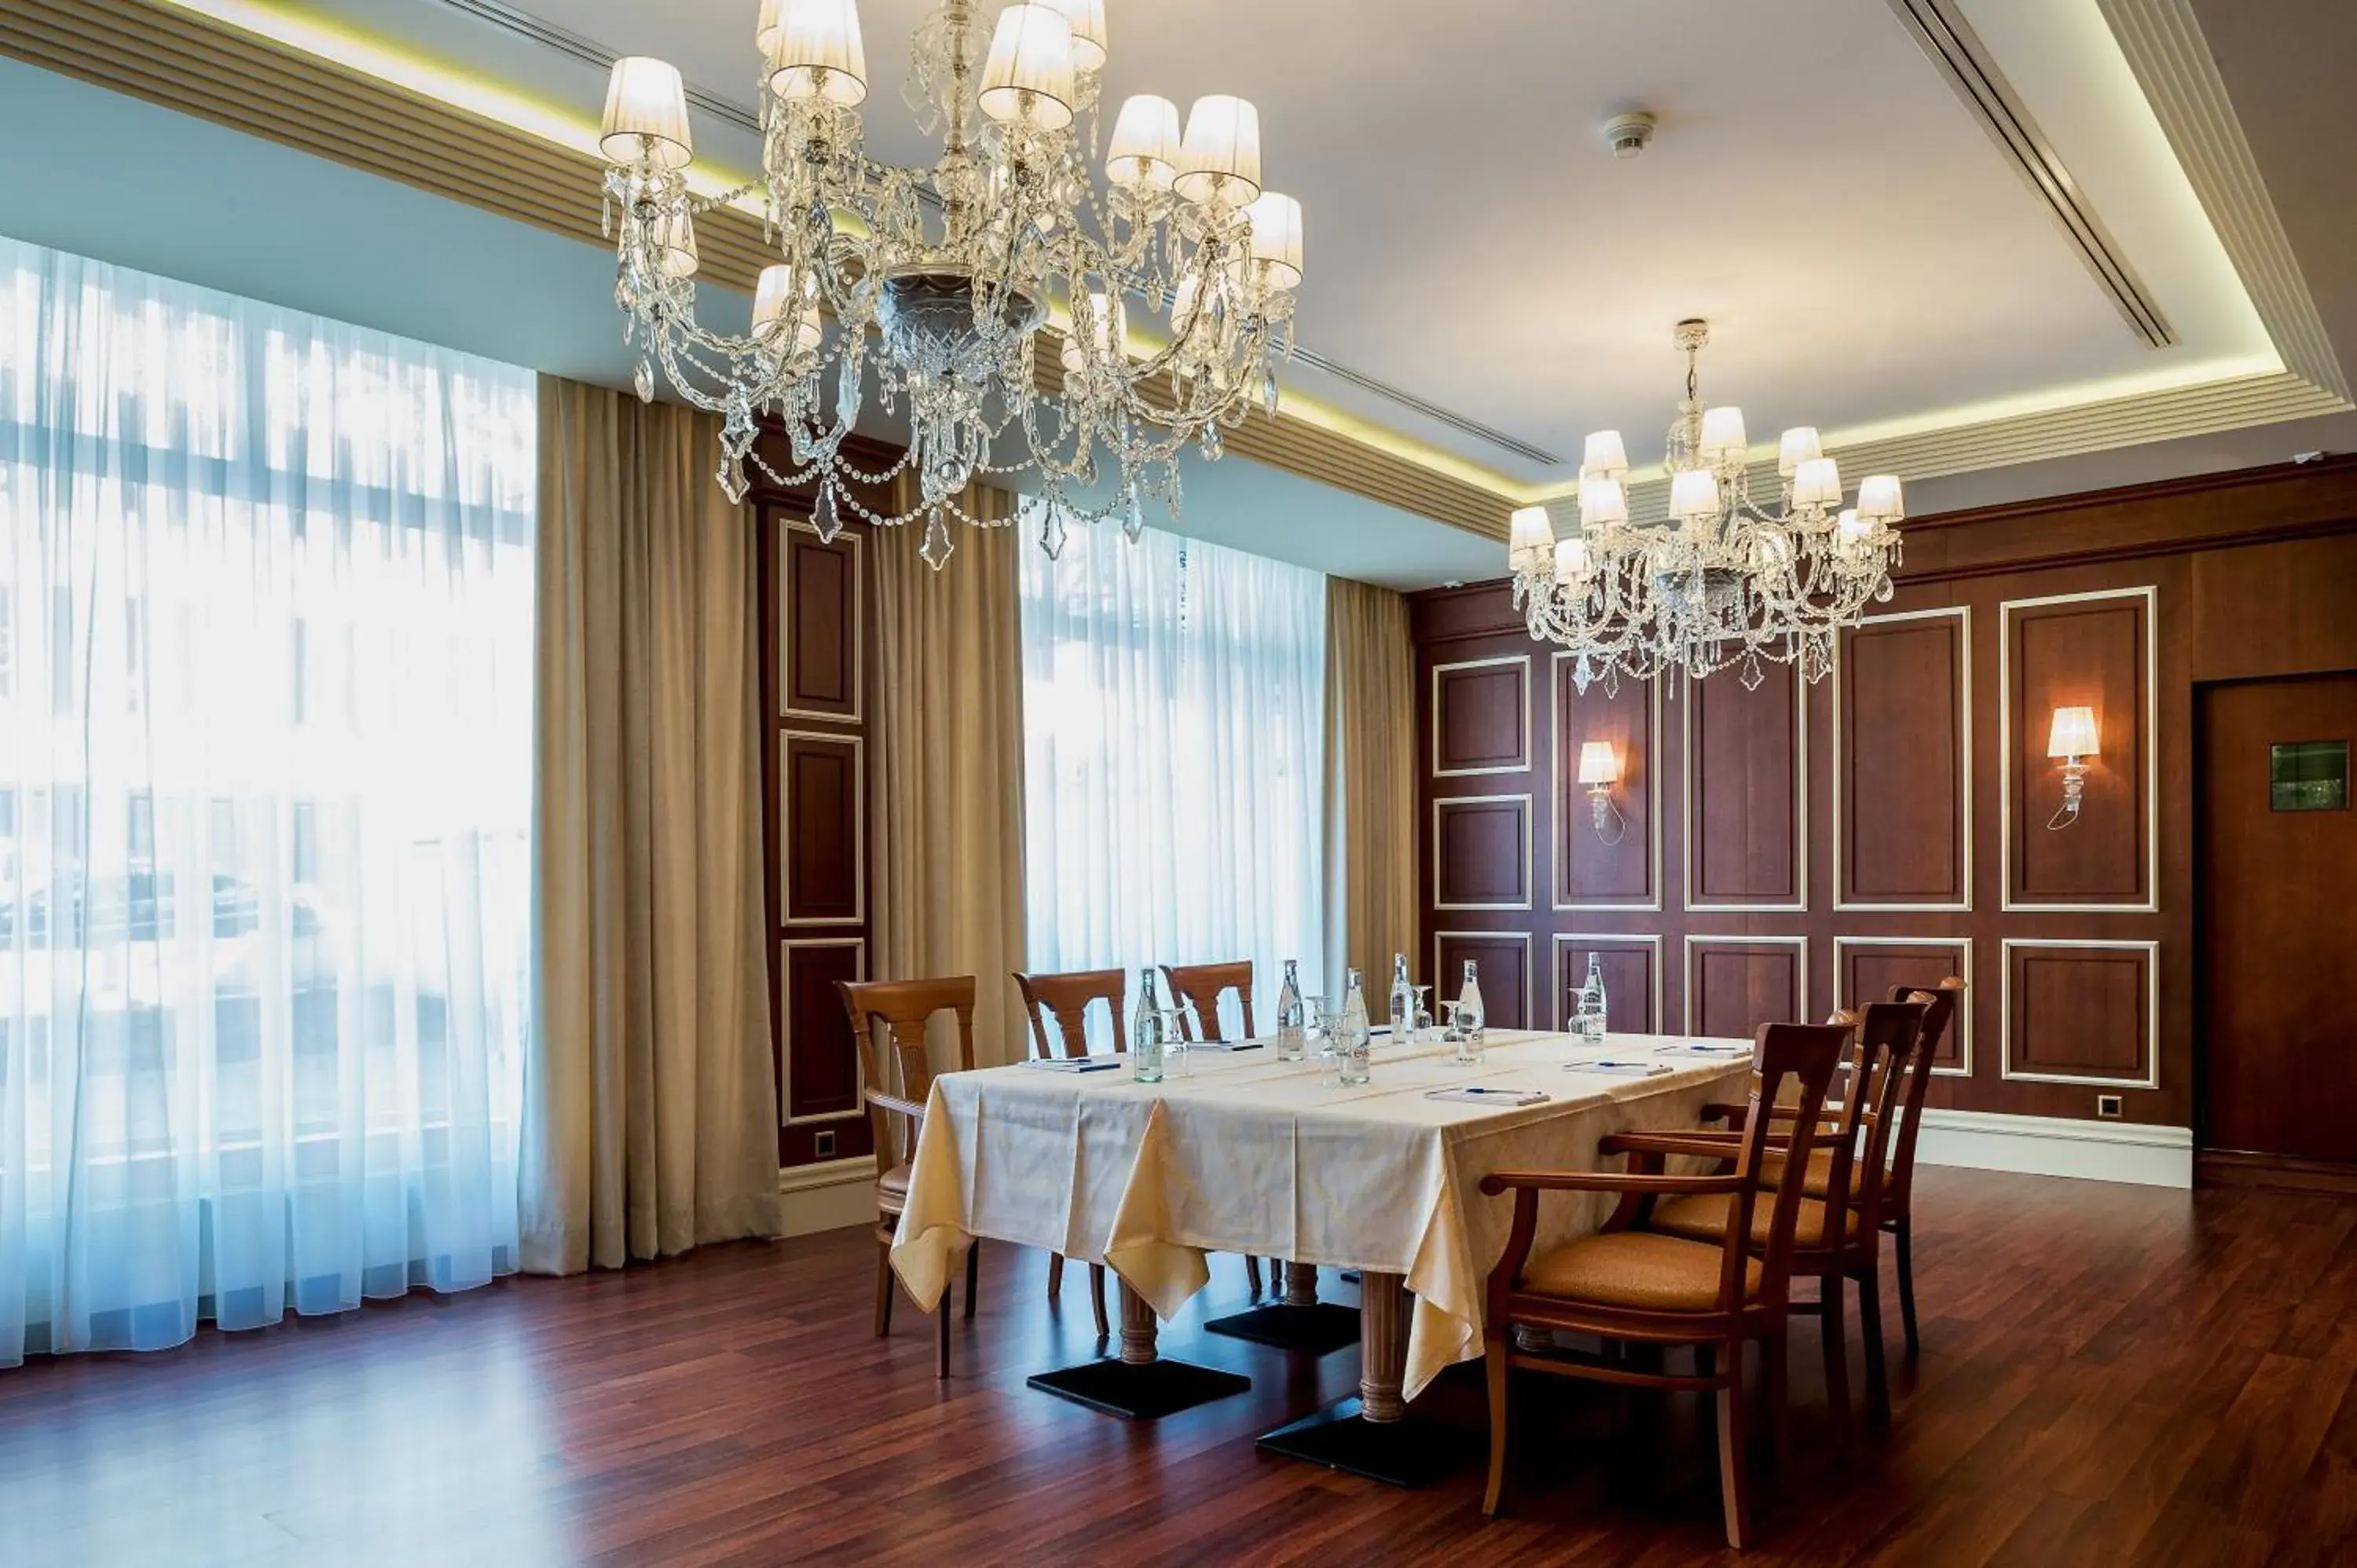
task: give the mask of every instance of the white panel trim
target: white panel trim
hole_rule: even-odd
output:
[[[775,564],[777,596],[776,618],[780,634],[777,645],[780,716],[845,725],[858,725],[864,720],[865,575],[864,537],[847,525],[838,536],[851,543],[852,596],[851,644],[846,653],[851,666],[851,712],[847,714],[794,707],[784,701],[790,641],[787,584],[787,553],[780,542]],[[801,532],[818,538],[818,530],[810,521],[780,513],[783,532]]]
[[[856,1120],[865,1115],[864,1101],[846,1111],[802,1116],[791,1115],[791,1038],[792,1018],[786,989],[791,977],[791,952],[780,961],[778,1003],[780,1022],[778,1077],[781,1125],[791,1126]],[[856,950],[856,978],[863,982],[867,979],[866,943],[865,937],[832,937],[828,938],[790,938],[780,940],[780,949],[848,947]]]
[[[1433,909],[1437,911],[1529,911],[1534,908],[1534,886],[1532,843],[1533,826],[1533,796],[1527,792],[1517,794],[1499,794],[1435,798],[1432,802]],[[1523,897],[1518,902],[1442,902],[1440,819],[1442,807],[1495,802],[1520,801],[1522,805],[1522,865]]]
[[[1961,782],[1960,879],[1964,896],[1959,902],[1850,902],[1844,899],[1843,847],[1846,837],[1843,811],[1843,738],[1842,673],[1837,667],[1833,676],[1830,775],[1832,822],[1833,908],[1836,911],[1916,912],[1968,912],[1973,908],[1974,852],[1972,628],[1970,606],[1954,606],[1866,617],[1856,624],[1859,627],[1953,616],[1960,621],[1960,725],[1958,739]]]
[[[859,735],[788,728],[778,731],[780,830],[778,846],[781,925],[788,927],[842,927],[865,924],[866,866],[865,849],[865,739]],[[786,762],[790,741],[799,739],[851,746],[853,759],[854,847],[854,912],[848,917],[794,916],[791,914],[791,878],[785,857],[791,828],[791,783]]]
[[[1811,989],[1809,950],[1810,940],[1806,935],[1747,935],[1731,933],[1687,934],[1684,939],[1682,964],[1682,1031],[1689,1036],[1701,1034],[1694,1015],[1695,959],[1696,947],[1793,946],[1798,948],[1799,1023],[1815,1021],[1810,1003]]]
[[[2191,1128],[1933,1109],[1925,1109],[1916,1156],[1921,1164],[2190,1189],[2193,1185],[2194,1151]]]
[[[1647,901],[1567,900],[1561,896],[1569,872],[1561,852],[1560,834],[1551,834],[1552,908],[1555,910],[1661,912],[1664,897],[1662,806],[1663,725],[1661,679],[1646,682],[1650,689],[1647,769],[1647,822],[1652,897]],[[1566,768],[1561,732],[1562,685],[1566,665],[1575,656],[1560,650],[1552,656],[1549,700],[1550,762],[1555,771],[1555,810],[1559,817],[1569,812],[1577,789],[1576,768]]]
[[[1557,1031],[1567,1028],[1568,1021],[1561,1012],[1566,988],[1566,949],[1582,943],[1594,947],[1623,946],[1649,946],[1652,950],[1651,1010],[1654,1034],[1667,1034],[1663,1009],[1665,954],[1661,934],[1600,932],[1557,932],[1554,934],[1551,965],[1554,978],[1552,1015]]]
[[[1967,982],[1954,1017],[1962,1046],[1962,1067],[1932,1067],[1932,1076],[1969,1079],[1973,1076],[1974,1013],[1975,990],[1972,937],[1857,936],[1837,934],[1833,940],[1832,1005],[1837,1010],[1852,1005],[1845,992],[1843,957],[1845,948],[1863,946],[1948,947],[1962,949],[1962,966],[1955,972]]]
[[[878,1217],[874,1183],[877,1175],[873,1155],[780,1168],[779,1183],[781,1236],[793,1237],[855,1226],[874,1226]]]
[[[1436,930],[1433,934],[1431,981],[1433,990],[1432,1005],[1437,1015],[1441,994],[1441,951],[1443,943],[1448,940],[1521,943],[1523,950],[1523,1016],[1526,1027],[1535,1030],[1537,1012],[1531,992],[1535,978],[1531,950],[1531,936],[1529,932],[1469,930]]]
[[[1532,751],[1533,726],[1531,718],[1532,693],[1531,655],[1524,653],[1435,664],[1431,670],[1431,739],[1430,773],[1433,778],[1471,777],[1530,772],[1534,765]],[[1511,765],[1478,768],[1444,768],[1440,762],[1440,744],[1443,728],[1440,693],[1441,675],[1446,671],[1508,666],[1520,665],[1520,762]]]
[[[2104,1088],[2154,1090],[2158,1088],[2158,1061],[2160,1018],[2160,941],[2157,940],[2068,939],[2007,939],[2000,940],[2000,1018],[2001,1077],[2009,1080],[2089,1085]],[[2147,954],[2147,1021],[2142,1077],[2135,1079],[2069,1074],[2051,1074],[2016,1070],[2011,1060],[2010,999],[2013,950],[2017,949],[2141,950]]]
[[[1695,903],[1693,872],[1697,856],[1695,753],[1693,723],[1695,690],[1700,682],[1686,678],[1681,723],[1682,822],[1682,908],[1688,912],[1729,913],[1807,913],[1808,902],[1809,822],[1808,799],[1808,684],[1797,667],[1791,667],[1794,690],[1794,786],[1793,843],[1796,901],[1785,903]]]
[[[2158,647],[2159,642],[2157,586],[2149,585],[2004,600],[1999,604],[1999,640],[2000,893],[2002,912],[2158,913],[2158,875],[2161,827],[2158,810]],[[2146,839],[2147,897],[2141,903],[2097,902],[2088,903],[2017,901],[2012,889],[2010,788],[2013,737],[2010,726],[2010,623],[2016,608],[2138,597],[2146,601],[2143,742],[2147,821]]]

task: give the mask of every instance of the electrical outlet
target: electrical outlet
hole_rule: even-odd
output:
[[[833,1130],[821,1130],[814,1133],[814,1155],[821,1160],[836,1156],[836,1133]],[[2116,1097],[2111,1097],[2114,1108],[2108,1114],[2117,1114]]]
[[[2124,1097],[2118,1094],[2099,1094],[2097,1098],[2097,1116],[2101,1119],[2119,1119],[2124,1113]]]

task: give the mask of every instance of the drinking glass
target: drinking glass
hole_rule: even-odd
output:
[[[1442,1037],[1454,1046],[1454,1061],[1460,1066],[1479,1066],[1483,1058],[1484,1038],[1481,1031],[1466,1027],[1462,1022],[1462,1006],[1459,1001],[1443,1001],[1442,1005],[1449,1015],[1449,1024]]]
[[[1429,1029],[1432,1020],[1427,999],[1430,988],[1428,984],[1417,984],[1411,987],[1414,998],[1413,1012],[1409,1022],[1408,1039],[1399,1043],[1413,1044],[1417,1042],[1418,1036]]]
[[[1171,1059],[1173,1071],[1179,1078],[1190,1078],[1192,1074],[1191,1050],[1184,1031],[1180,1011],[1169,1008],[1161,1014],[1166,1038],[1169,1041],[1165,1055]]]

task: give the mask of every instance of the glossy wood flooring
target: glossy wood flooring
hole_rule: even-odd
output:
[[[1164,1337],[1166,1351],[1250,1373],[1252,1392],[1154,1425],[1127,1425],[1025,1389],[1027,1374],[1089,1354],[1093,1332],[1074,1270],[1059,1315],[1045,1305],[1040,1255],[989,1245],[980,1319],[956,1328],[954,1380],[933,1380],[931,1321],[901,1305],[890,1339],[870,1338],[871,1244],[858,1232],[722,1249],[619,1275],[511,1283],[453,1299],[425,1297],[142,1357],[62,1359],[0,1373],[0,1564],[779,1563],[1470,1563],[1665,1565],[1724,1561],[1707,1429],[1690,1402],[1667,1406],[1595,1388],[1534,1383],[1512,1518],[1489,1524],[1478,1513],[1479,1442],[1453,1481],[1406,1493],[1255,1454],[1254,1434],[1352,1389],[1355,1352],[1292,1367],[1282,1355],[1200,1334],[1202,1300]],[[1805,1447],[1746,1563],[2333,1563],[2357,1561],[2357,1199],[2235,1189],[2187,1193],[1927,1169],[1918,1197],[1925,1358],[1896,1381],[1896,1428],[1846,1467],[1821,1453],[1828,1426],[1813,1348],[1795,1353],[1798,1438]],[[1237,1261],[1219,1259],[1211,1312],[1241,1304]],[[1478,1420],[1479,1381],[1441,1390],[1441,1412]]]

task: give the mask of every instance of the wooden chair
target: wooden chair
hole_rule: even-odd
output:
[[[859,1046],[867,1111],[879,1173],[877,1182],[878,1258],[875,1331],[878,1337],[888,1333],[894,1284],[888,1254],[898,1220],[906,1204],[910,1172],[933,1076],[927,1047],[928,1025],[934,1015],[946,1010],[955,1013],[959,1071],[973,1069],[973,1017],[977,985],[973,976],[902,982],[836,982]],[[939,1328],[938,1377],[949,1376],[951,1291],[946,1284],[935,1311]],[[970,1241],[966,1259],[964,1315],[970,1319],[974,1316],[978,1281],[979,1239]],[[888,1026],[894,1072],[887,1072],[888,1057],[875,1028],[879,1020]],[[894,1117],[905,1124],[905,1144],[894,1139]],[[889,1092],[884,1086],[897,1082],[899,1093]]]
[[[1171,992],[1171,1006],[1178,1012],[1182,1040],[1190,1041],[1224,1042],[1218,1006],[1222,996],[1232,989],[1238,994],[1245,1040],[1257,1034],[1253,1002],[1254,964],[1249,961],[1161,967]],[[1264,1283],[1260,1258],[1249,1254],[1244,1259],[1250,1289],[1255,1298],[1263,1294]],[[1270,1283],[1276,1284],[1281,1260],[1270,1259]]]
[[[1762,1345],[1765,1406],[1781,1444],[1785,1418],[1783,1378],[1788,1269],[1802,1194],[1797,1183],[1769,1192],[1761,1179],[1770,1119],[1753,1114],[1730,1173],[1707,1176],[1662,1175],[1663,1146],[1679,1140],[1639,1133],[1608,1135],[1598,1152],[1631,1157],[1628,1173],[1505,1171],[1483,1177],[1484,1194],[1515,1193],[1513,1223],[1504,1251],[1488,1280],[1485,1338],[1491,1439],[1485,1514],[1499,1509],[1507,1457],[1509,1371],[1537,1370],[1631,1386],[1716,1393],[1726,1537],[1738,1550],[1751,1536],[1742,1350],[1749,1341]],[[1804,1162],[1813,1143],[1827,1087],[1850,1032],[1843,1026],[1773,1024],[1757,1031],[1749,1106],[1774,1105],[1789,1079],[1798,1084],[1790,1148]],[[1631,1362],[1517,1348],[1516,1326],[1595,1336],[1624,1347],[1695,1346],[1697,1366],[1691,1377]],[[1539,1194],[1550,1190],[1618,1194],[1623,1201],[1603,1231],[1533,1257]],[[1732,1213],[1718,1243],[1708,1244],[1633,1227],[1656,1198],[1700,1197],[1722,1200]]]
[[[1856,1281],[1866,1357],[1868,1412],[1878,1424],[1889,1420],[1889,1398],[1880,1330],[1878,1276],[1879,1225],[1889,1145],[1900,1085],[1919,1063],[1924,1004],[1877,1003],[1858,1015],[1838,1012],[1832,1022],[1855,1029],[1855,1042],[1839,1113],[1825,1117],[1816,1131],[1821,1146],[1802,1160],[1800,1217],[1794,1228],[1792,1274],[1818,1281],[1816,1300],[1792,1302],[1791,1312],[1819,1316],[1829,1398],[1841,1443],[1846,1447],[1850,1434],[1844,1282]],[[1718,1198],[1675,1198],[1655,1205],[1648,1228],[1691,1240],[1717,1242],[1728,1220],[1727,1205]],[[1682,1152],[1731,1158],[1750,1133],[1754,1109],[1724,1106],[1744,1131],[1670,1137]],[[1769,1110],[1762,1180],[1781,1191],[1792,1166],[1785,1144],[1797,1134],[1798,1122]]]
[[[1127,972],[1120,968],[1053,974],[1014,973],[1014,978],[1024,1002],[1039,1056],[1079,1058],[1089,1054],[1085,1033],[1085,1011],[1092,1002],[1104,1001],[1112,1020],[1114,1049],[1118,1052],[1127,1049],[1122,1006]],[[1091,1298],[1098,1337],[1108,1337],[1110,1331],[1105,1297],[1105,1267],[1100,1262],[1089,1266]],[[1051,1300],[1060,1297],[1063,1255],[1049,1253],[1047,1293]],[[1047,1026],[1051,1014],[1058,1032],[1052,1042]]]

